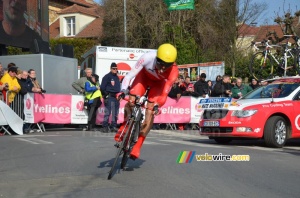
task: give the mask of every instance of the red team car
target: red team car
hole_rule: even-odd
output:
[[[200,100],[199,105],[204,111],[199,123],[200,127],[200,134],[207,136],[219,143],[227,143],[236,138],[263,138],[268,147],[283,147],[288,138],[300,138],[300,77],[285,77],[270,80],[268,85],[260,87],[246,95],[241,99],[234,101],[230,98],[209,98]]]

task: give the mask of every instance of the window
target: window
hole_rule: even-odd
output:
[[[75,17],[67,17],[65,18],[66,22],[66,27],[65,36],[75,36]]]

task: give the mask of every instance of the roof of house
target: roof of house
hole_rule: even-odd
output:
[[[94,1],[90,0],[66,0],[69,2],[80,5],[88,7],[93,7],[96,3]]]
[[[77,34],[76,35],[75,37],[78,38],[91,38],[100,37],[102,34],[103,30],[102,26],[103,22],[103,19],[101,18],[96,18],[95,20],[90,23],[87,27]]]
[[[61,11],[58,12],[58,14],[68,14],[79,13],[91,16],[98,17],[99,17],[99,15],[98,8],[96,7],[87,8],[82,6],[80,6],[76,4],[75,4],[71,6],[61,10]]]
[[[269,34],[269,33],[273,32],[277,32],[276,33],[279,38],[283,37],[283,32],[280,26],[278,25],[268,25],[264,26],[260,26],[259,30],[256,36],[255,41],[260,42],[258,41],[262,41],[267,38],[272,37],[274,40],[274,36]]]
[[[246,25],[248,24],[244,24],[240,26],[239,27],[239,31],[238,29],[239,33],[238,32],[239,36],[240,37],[255,36],[258,32],[259,31],[259,27],[252,26]]]
[[[49,37],[52,38],[59,38],[60,32],[60,22],[59,18],[49,26]]]

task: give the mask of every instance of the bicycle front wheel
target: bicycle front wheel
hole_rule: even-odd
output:
[[[115,168],[116,165],[118,161],[119,157],[120,156],[122,151],[124,151],[125,146],[126,148],[128,136],[129,133],[125,133],[124,137],[121,143],[117,143],[118,147],[117,145],[117,150],[115,158],[112,166],[108,176],[108,180],[110,180],[112,178]],[[133,124],[133,120],[131,120],[129,124],[128,130],[130,130],[131,129]]]
[[[266,79],[273,77],[274,69],[274,67],[272,59],[268,56],[265,57],[265,52],[257,52],[252,56],[251,61],[249,67],[250,72],[253,77],[257,80]]]

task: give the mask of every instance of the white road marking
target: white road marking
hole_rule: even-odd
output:
[[[40,137],[69,137],[73,135],[38,135],[24,134],[25,135],[17,136],[11,136],[14,138],[25,138]]]
[[[200,143],[190,142],[179,140],[174,140],[168,139],[170,140],[164,139],[166,140],[159,140],[161,141],[170,143],[174,143],[188,145],[200,147],[204,147],[219,148],[228,148],[228,146],[223,146],[210,144],[206,144]],[[230,148],[232,148],[231,146]]]
[[[35,138],[16,138],[19,140],[31,143],[32,144],[55,144],[52,142],[46,141]]]
[[[171,144],[166,144],[157,142],[153,142],[145,140],[146,141],[142,144],[153,145],[169,145]]]

